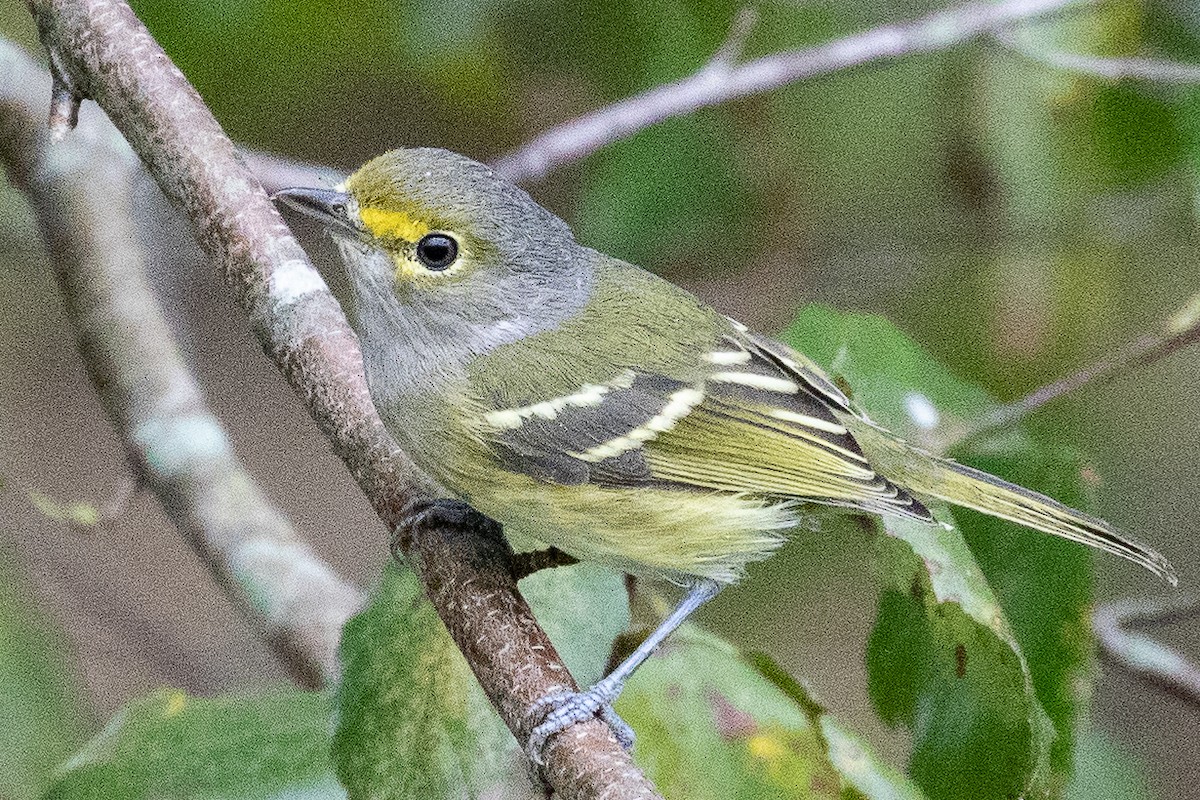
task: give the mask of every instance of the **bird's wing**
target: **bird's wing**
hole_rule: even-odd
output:
[[[544,481],[566,485],[588,483],[611,487],[652,486],[766,495],[929,518],[928,512],[906,492],[876,473],[851,433],[832,412],[850,410],[848,399],[811,361],[782,344],[754,336],[733,322],[694,353],[658,370],[613,365],[599,381],[579,382],[564,394],[560,375],[554,378],[555,392],[537,393],[538,369],[521,369],[525,397],[537,401],[503,408],[483,401],[477,433],[507,467]],[[483,389],[480,398],[496,395]]]

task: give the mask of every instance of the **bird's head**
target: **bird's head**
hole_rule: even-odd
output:
[[[390,262],[388,274],[371,276],[391,280],[399,294],[440,292],[452,287],[502,280],[508,273],[551,271],[570,261],[577,246],[569,228],[562,220],[536,203],[526,192],[495,175],[489,167],[447,150],[428,148],[396,149],[370,160],[335,189],[293,188],[281,190],[274,197],[299,211],[324,221],[339,239],[360,250],[375,250],[385,254]],[[357,265],[351,262],[352,279]]]
[[[526,192],[495,175],[489,167],[457,154],[433,148],[395,149],[368,162],[334,189],[292,188],[275,193],[274,198],[325,223],[339,245],[353,291],[353,321],[368,360],[454,365],[482,352],[552,327],[581,308],[590,291],[597,254],[577,244],[567,224],[535,202]]]

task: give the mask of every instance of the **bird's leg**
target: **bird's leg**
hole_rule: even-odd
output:
[[[608,723],[617,739],[627,750],[632,748],[634,737],[633,731],[613,710],[611,706],[632,674],[663,642],[676,629],[695,611],[719,592],[722,584],[702,578],[692,585],[675,609],[631,654],[606,676],[585,692],[563,692],[546,695],[535,703],[532,714],[548,710],[542,720],[532,731],[526,746],[526,751],[531,760],[538,764],[544,763],[542,753],[549,738],[577,723],[598,716]]]
[[[437,526],[444,526],[472,532],[488,543],[501,547],[504,552],[501,557],[512,559],[512,550],[504,536],[501,524],[482,514],[463,501],[451,498],[416,502],[402,512],[403,521],[393,532],[389,550],[396,561],[401,562],[412,531]]]

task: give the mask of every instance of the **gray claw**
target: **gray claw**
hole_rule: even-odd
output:
[[[600,708],[600,717],[610,728],[614,736],[622,748],[627,752],[632,752],[636,739],[636,735],[632,727],[619,716],[611,705],[607,704]]]
[[[631,751],[636,737],[632,728],[619,717],[613,709],[611,703],[620,690],[619,686],[611,686],[602,681],[585,692],[559,691],[545,695],[536,702],[531,711],[531,716],[548,709],[543,719],[531,732],[525,748],[527,755],[534,764],[544,765],[543,749],[550,738],[577,723],[598,717],[608,725],[619,744],[627,751]]]

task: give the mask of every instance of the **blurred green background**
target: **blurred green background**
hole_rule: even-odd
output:
[[[1196,225],[1200,132],[1200,90],[1145,83],[1115,83],[1046,68],[991,42],[984,41],[814,80],[661,124],[529,187],[533,195],[569,220],[585,243],[656,270],[757,329],[779,333],[810,300],[886,315],[961,376],[1009,400],[1151,329],[1200,286]],[[487,161],[557,122],[696,69],[718,47],[740,5],[732,2],[539,2],[293,3],[141,0],[133,5],[236,141],[345,170],[392,146],[436,144]],[[122,456],[84,377],[24,201],[0,184],[0,475],[7,485],[0,497],[0,686],[30,684],[30,696],[0,700],[0,716],[60,720],[36,752],[7,751],[33,777],[60,760],[120,704],[163,683],[201,693],[277,682],[281,672],[179,540],[152,498],[137,495],[119,520],[83,534],[38,514],[22,493],[33,488],[65,500],[103,500],[119,491]],[[385,552],[377,521],[255,344],[207,265],[189,263],[159,277],[213,403],[232,430],[237,450],[317,549],[364,585],[374,581]],[[1165,550],[1191,589],[1199,570],[1200,351],[1186,351],[1101,387],[1088,388],[1037,413],[1031,430],[1084,452],[1095,478],[1095,511]],[[862,540],[804,535],[714,604],[704,619],[745,648],[768,650],[890,758],[902,763],[908,740],[878,721],[867,700],[863,650],[873,617],[876,578]],[[1198,712],[1110,669],[1099,679],[1094,705],[1095,748],[1118,747],[1113,769],[1131,768],[1129,797],[1200,797]],[[1200,12],[1179,2],[1112,2],[1031,28],[1041,45],[1109,56],[1154,55],[1200,64]],[[868,2],[764,2],[746,57],[818,42],[880,23],[908,19],[940,5],[872,0]],[[1098,599],[1162,590],[1129,564],[1097,559]],[[0,9],[0,33],[33,47],[33,31],[23,7]],[[1164,629],[1167,641],[1200,654],[1200,621]],[[0,785],[0,797],[29,797],[33,779]],[[52,715],[31,710],[78,695]]]

